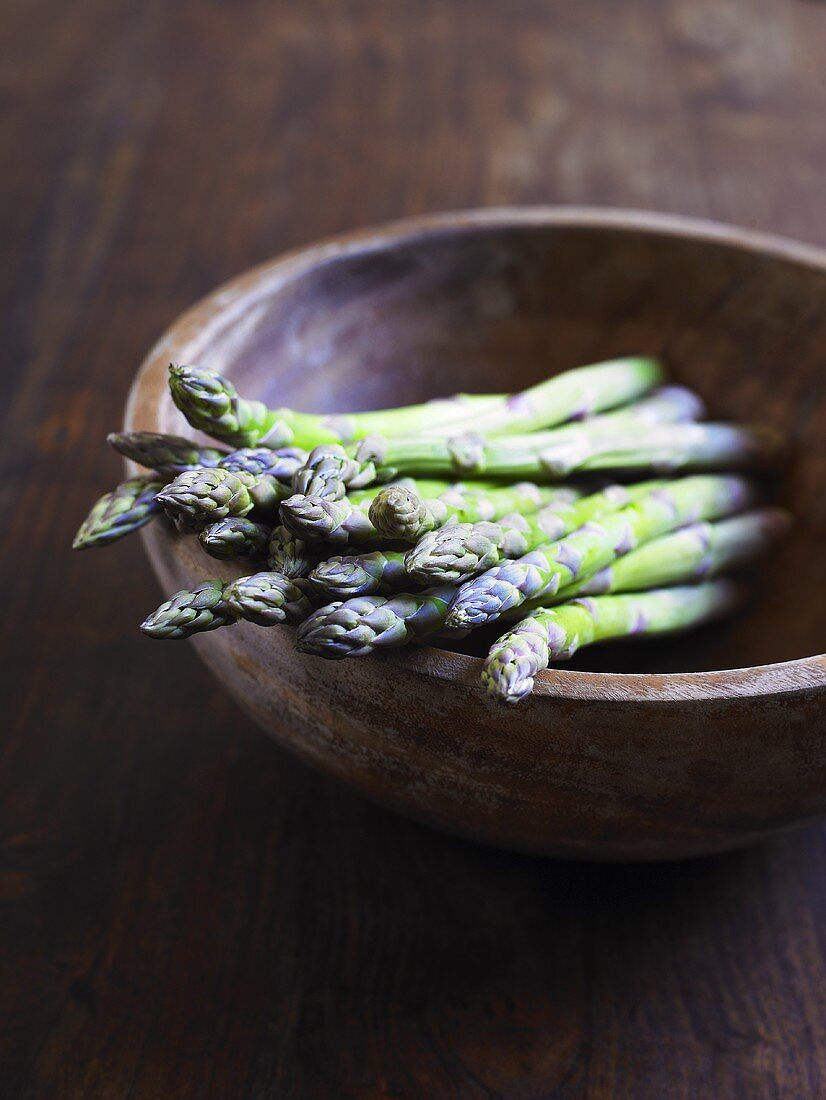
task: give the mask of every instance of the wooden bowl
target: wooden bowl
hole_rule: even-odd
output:
[[[168,362],[193,362],[229,375],[246,394],[312,411],[355,410],[407,403],[461,390],[514,390],[560,370],[624,353],[661,354],[677,378],[699,389],[716,417],[771,420],[795,435],[799,456],[780,493],[798,516],[795,534],[758,575],[758,598],[747,616],[677,641],[585,651],[576,664],[539,675],[533,697],[512,708],[493,703],[479,684],[479,657],[425,646],[334,664],[297,653],[291,627],[265,630],[245,623],[199,637],[192,644],[246,712],[282,745],[380,803],[439,827],[496,845],[575,858],[652,859],[690,856],[742,846],[812,819],[826,808],[826,657],[822,654],[826,542],[826,410],[823,399],[826,338],[826,252],[704,222],[635,213],[564,208],[488,210],[421,218],[350,235],[273,260],[216,290],[176,321],[150,353],[132,385],[126,427],[184,433],[186,426],[167,394]],[[163,522],[145,529],[145,546],[166,595],[221,572],[219,565]]]

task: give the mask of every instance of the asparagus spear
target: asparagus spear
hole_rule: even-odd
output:
[[[314,613],[299,629],[299,643],[305,651],[332,658],[362,656],[376,648],[402,645],[440,631],[444,627],[452,588],[445,584],[418,594],[404,593],[391,598],[370,592],[369,584],[395,586],[401,581],[399,555],[377,553],[358,557],[334,559],[315,568],[309,579],[314,585],[324,578],[325,566],[329,566],[331,580],[335,581],[337,566],[342,564],[340,594],[356,595],[360,598],[334,602]],[[763,510],[719,523],[693,525],[621,557],[613,567],[612,590],[623,590],[641,583],[668,584],[715,574],[726,568],[739,565],[763,552],[782,532],[788,522],[785,514],[776,510]],[[557,597],[544,596],[525,606],[532,609],[551,600],[582,594],[582,589],[571,587]]]
[[[579,648],[598,642],[624,637],[642,637],[689,629],[721,616],[736,606],[739,596],[738,588],[726,579],[695,585],[662,589],[625,595],[576,598],[555,608],[535,610],[494,644],[485,663],[482,679],[489,692],[503,702],[515,702],[532,692],[535,674],[553,661],[570,658]]]
[[[530,600],[552,596],[564,587],[591,576],[637,546],[692,522],[717,519],[744,509],[752,502],[755,492],[748,482],[737,476],[708,476],[686,478],[664,485],[617,512],[607,514],[589,522],[567,537],[537,548],[515,561],[507,561],[460,586],[452,599],[446,622],[448,629],[475,629]]]
[[[207,468],[199,470],[186,471],[179,475],[158,494],[158,500],[169,516],[175,520],[182,529],[196,531],[223,518],[246,516],[255,505],[251,491],[257,480],[252,474],[235,473],[219,468]]]
[[[533,515],[524,516],[518,514],[504,517],[500,522],[453,523],[425,535],[407,554],[406,565],[409,574],[423,584],[457,583],[492,567],[506,559],[519,557],[540,546],[564,536],[593,518],[620,509],[666,484],[662,481],[648,481],[629,487],[614,485],[586,497],[549,505]]]
[[[206,552],[218,560],[261,561],[266,560],[271,528],[243,517],[230,516],[207,526],[199,533],[199,541]]]
[[[304,468],[296,473],[293,486],[296,493],[340,499],[348,488],[361,488],[376,482],[387,482],[402,473],[445,474],[458,471],[479,472],[485,469],[489,476],[525,477],[540,481],[559,480],[559,471],[572,470],[592,453],[600,440],[637,430],[640,426],[684,422],[702,414],[702,405],[692,392],[675,386],[664,387],[647,398],[611,413],[553,431],[512,436],[501,440],[483,437],[474,431],[448,437],[447,433],[391,439],[379,436],[369,436],[346,450],[334,445],[316,448],[310,455]]]
[[[202,470],[215,468],[255,477],[244,482],[254,505],[271,511],[285,494],[285,489],[275,483],[274,479],[289,483],[293,474],[306,458],[306,452],[292,448],[280,452],[263,449],[228,452],[212,448],[203,448],[183,437],[147,432],[110,433],[108,440],[117,451],[136,462],[155,468],[168,481],[174,481],[163,501],[173,518],[180,519],[184,530],[202,525],[201,519],[188,513],[196,507],[193,495],[196,484],[200,492],[208,486],[217,491],[218,481],[225,488],[232,483],[219,474],[202,475]],[[108,506],[121,510],[137,482],[130,479],[104,500],[112,499]],[[83,543],[76,541],[78,548],[88,545],[99,545],[121,536],[114,532],[102,540],[97,535],[94,542],[87,542],[88,534],[82,528]],[[214,494],[205,505],[207,512],[202,523],[208,522],[208,514],[215,516],[215,499]],[[152,495],[164,488],[164,480],[149,478],[146,483],[157,486]],[[122,533],[128,533],[129,518],[124,509],[124,517],[121,521]],[[185,494],[185,503],[171,500],[172,494]],[[96,505],[90,518],[105,506],[103,499]],[[147,519],[160,510],[159,504],[147,513]],[[180,481],[176,475],[184,473],[190,475]]]
[[[562,590],[556,598],[563,602],[577,597],[627,592],[639,589],[657,589],[711,578],[730,568],[737,568],[763,554],[787,531],[790,520],[788,514],[778,509],[762,509],[713,523],[694,524],[657,539],[629,553],[589,579]],[[547,624],[543,611],[534,611],[493,644],[482,677],[490,692],[505,701],[516,701],[530,692],[535,675],[548,665],[550,658]]]
[[[297,640],[300,651],[330,659],[364,656],[376,649],[402,645],[440,629],[444,619],[449,599],[455,590],[450,585],[436,586],[419,594],[400,594],[389,598],[376,595],[355,597],[346,601],[335,601],[314,612],[298,627]]]
[[[410,580],[405,567],[405,551],[378,550],[372,552],[349,556],[335,556],[321,562],[310,571],[308,579],[315,588],[331,595],[342,598],[388,592],[404,588]]]
[[[227,607],[225,599],[225,583],[215,578],[197,585],[194,590],[181,590],[166,601],[141,624],[140,629],[150,637],[158,639],[183,639],[197,633],[203,632],[234,623],[238,616]]]
[[[295,494],[284,501],[281,510],[282,522],[295,535],[307,541],[325,541],[335,544],[351,541],[361,543],[379,538],[379,532],[374,528],[367,511],[380,489],[377,485],[366,490],[353,492],[339,499],[326,498],[322,495]],[[400,485],[424,492],[443,492],[449,488],[448,482],[440,481],[417,481],[406,479]]]
[[[461,395],[420,405],[364,413],[323,415],[300,413],[287,408],[270,409],[261,402],[242,397],[230,381],[217,374],[190,366],[172,365],[170,369],[170,387],[174,402],[191,425],[222,441],[238,447],[268,446],[277,448],[292,445],[309,448],[324,444],[355,440],[373,432],[390,434],[411,433],[464,419],[474,410],[481,410],[504,403],[505,398],[497,395]]]
[[[292,479],[297,470],[303,466],[308,456],[306,451],[299,448],[290,447],[277,449],[263,447],[255,448],[240,448],[224,456],[218,464],[224,469],[234,472],[244,472],[259,478],[265,476],[272,477],[288,486],[292,484]]]
[[[280,524],[274,527],[270,536],[267,559],[268,569],[281,574],[289,579],[293,579],[304,576],[309,571],[316,560],[316,556],[305,541],[293,535],[285,526]]]
[[[437,431],[481,417],[480,429],[493,434],[519,430],[527,431],[628,402],[655,385],[662,375],[658,362],[638,356],[580,368],[553,377],[517,395],[464,395],[420,405],[362,413],[321,415],[299,413],[286,408],[269,409],[261,402],[244,399],[226,378],[189,366],[170,366],[170,386],[175,403],[194,427],[235,446],[266,445],[276,447],[292,444],[309,447],[332,443],[350,442],[375,433],[391,436]]]
[[[315,496],[294,495],[282,503],[281,510],[282,523],[293,535],[306,542],[323,541],[332,544],[362,544],[379,539],[379,535],[369,518],[366,506],[358,506],[352,499],[346,497],[340,500],[330,500]]]
[[[495,486],[479,491],[472,491],[465,486],[453,487],[433,498],[423,497],[417,489],[402,484],[387,486],[378,490],[369,508],[369,518],[380,535],[388,539],[415,543],[426,533],[449,523],[471,523],[487,520],[495,520],[509,513],[526,514],[552,503],[567,503],[575,499],[578,494],[575,489],[541,486],[528,481],[508,486]]]
[[[101,497],[94,505],[80,527],[73,541],[73,550],[104,546],[138,529],[153,519],[162,509],[156,498],[164,484],[162,480],[150,475],[126,480],[120,483],[115,489]]]
[[[235,447],[251,447],[266,443],[275,448],[292,444],[292,434],[279,418],[276,411],[270,410],[260,401],[246,399],[240,396],[231,382],[219,375],[190,366],[171,364],[169,370],[169,385],[173,401],[193,427]]]
[[[141,630],[150,637],[161,639],[183,639],[202,632],[233,624],[242,618],[262,626],[270,626],[292,619],[304,618],[313,608],[304,590],[293,581],[269,570],[228,582],[211,579],[200,584],[192,591],[182,590],[165,602],[141,624]]]
[[[225,451],[210,447],[203,447],[180,436],[145,431],[110,433],[106,441],[117,451],[125,457],[143,466],[155,469],[158,473],[172,477],[186,470],[218,465],[228,455]]]
[[[574,428],[521,436],[487,438],[471,433],[449,439],[425,436],[388,439],[373,436],[358,443],[353,453],[355,464],[348,464],[341,475],[346,484],[368,484],[374,480],[387,480],[402,473],[433,477],[500,477],[523,478],[544,482],[561,480],[575,473],[594,471],[672,473],[688,469],[741,468],[763,468],[777,460],[781,452],[780,438],[770,429],[719,424],[685,423],[649,426],[644,431],[626,426],[608,434],[598,418]]]
[[[162,490],[158,497],[167,512],[185,530],[199,530],[209,523],[231,516],[244,517],[254,508],[263,516],[277,515],[279,505],[289,491],[287,485],[271,474],[253,474],[240,469],[235,472],[222,466],[186,471],[180,474]]]
[[[559,374],[507,399],[501,407],[475,411],[470,426],[474,432],[490,435],[522,434],[580,419],[620,406],[635,407],[630,404],[662,380],[662,367],[656,359],[645,357],[629,357],[578,368]],[[680,401],[682,408],[677,418],[693,419],[702,414],[702,405],[697,397],[681,387],[668,387],[668,400],[673,396]]]
[[[296,495],[313,496],[336,501],[344,497],[348,488],[355,489],[361,488],[377,480],[391,480],[378,476],[372,462],[365,465],[348,455],[342,446],[330,444],[316,447],[311,451],[305,464],[294,475],[292,488]]]
[[[312,605],[302,584],[273,571],[265,571],[239,578],[226,586],[224,596],[228,610],[249,621],[267,627],[289,620],[305,618],[312,610]]]

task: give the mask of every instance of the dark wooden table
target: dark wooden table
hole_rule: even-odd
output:
[[[800,0],[578,0],[349,0],[140,0],[6,0],[2,7],[2,243],[4,527],[3,712],[0,764],[2,946],[0,992],[0,1093],[4,1098],[463,1097],[801,1098],[826,1096],[825,831],[817,828],[763,849],[684,865],[613,867],[568,865],[490,852],[441,836],[377,810],[288,759],[234,710],[186,646],[148,644],[134,627],[159,596],[137,541],[72,557],[69,540],[88,503],[120,473],[103,433],[118,424],[130,377],[144,350],[179,311],[219,281],[266,257],[319,236],[408,213],[485,204],[571,202],[648,207],[710,216],[826,243],[826,5]]]

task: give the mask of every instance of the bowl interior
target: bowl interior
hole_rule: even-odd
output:
[[[458,391],[514,390],[569,367],[635,351],[662,355],[674,377],[699,390],[714,418],[758,419],[779,425],[794,437],[798,452],[787,474],[770,489],[797,514],[794,534],[755,574],[755,600],[745,615],[676,641],[586,649],[570,667],[593,670],[686,671],[740,667],[807,656],[824,651],[822,600],[826,570],[826,411],[824,407],[824,350],[826,346],[826,272],[814,265],[728,242],[637,227],[491,224],[446,226],[373,238],[248,277],[232,310],[213,302],[211,324],[190,341],[199,364],[230,375],[242,391],[270,402],[316,411],[357,410],[408,403]],[[158,418],[162,430],[180,431],[185,426],[169,400],[163,399]],[[482,638],[464,645],[467,652],[481,652]]]

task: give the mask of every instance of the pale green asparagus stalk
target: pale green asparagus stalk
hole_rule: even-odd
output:
[[[270,409],[258,401],[251,401],[240,396],[232,383],[218,375],[188,366],[170,366],[170,388],[176,404],[193,426],[218,439],[236,446],[265,445],[279,447],[291,444],[309,448],[330,443],[348,443],[372,434],[392,436],[432,433],[479,420],[479,429],[492,434],[532,430],[625,404],[651,388],[660,380],[662,371],[656,360],[637,356],[583,367],[560,374],[516,395],[461,395],[420,405],[362,413],[322,415],[300,413],[286,408]]]
[[[663,373],[661,365],[656,359],[645,357],[630,357],[574,369],[552,377],[520,393],[514,394],[499,407],[476,411],[466,424],[470,430],[490,436],[507,434],[519,435],[562,424],[567,421],[584,419],[624,405],[633,417],[636,400],[662,381]],[[698,397],[682,387],[664,387],[660,407],[663,411],[668,403],[678,402],[677,411],[664,411],[667,420],[697,419],[703,412],[703,406]],[[656,406],[644,414],[652,423],[661,420],[660,410]]]
[[[559,481],[576,474],[594,471],[665,474],[688,470],[765,468],[777,461],[783,452],[781,439],[772,429],[718,424],[679,423],[638,428],[624,427],[608,434],[594,419],[576,427],[522,436],[488,438],[472,433],[450,439],[424,436],[389,439],[372,436],[355,446],[352,465],[342,474],[347,484],[365,484],[406,474],[431,477],[500,478],[528,479],[540,482]]]
[[[508,486],[495,486],[479,491],[470,491],[466,485],[453,487],[435,497],[430,498],[421,496],[419,487],[411,488],[402,483],[380,488],[370,505],[368,515],[375,529],[386,539],[415,543],[425,534],[447,524],[493,521],[511,513],[526,515],[553,503],[566,504],[576,499],[578,492],[571,488],[539,486],[531,482],[521,482]]]
[[[708,579],[730,569],[739,568],[761,556],[785,535],[791,524],[791,516],[782,509],[765,508],[751,511],[724,520],[692,524],[642,545],[585,580],[563,589],[558,596],[561,601],[576,596],[595,595],[663,587]]]
[[[376,595],[358,597],[344,601],[335,601],[314,612],[299,626],[297,634],[298,647],[304,652],[330,659],[364,656],[377,649],[403,645],[439,630],[444,620],[448,602],[455,589],[451,586],[438,586],[418,594],[400,594],[389,598]]]
[[[538,547],[515,561],[506,561],[460,586],[452,599],[446,622],[448,629],[468,630],[480,627],[528,601],[554,595],[566,586],[589,577],[639,545],[692,522],[718,519],[745,509],[753,502],[755,494],[752,486],[742,478],[734,476],[707,476],[680,479],[663,486],[624,508],[591,521],[563,539]]]
[[[409,585],[410,579],[405,569],[405,551],[377,550],[372,552],[348,556],[335,556],[319,563],[309,573],[308,578],[314,588],[334,598],[345,599],[355,596],[385,593],[400,590]]]
[[[554,661],[568,659],[583,646],[619,638],[646,637],[686,630],[720,617],[736,607],[741,598],[739,588],[727,580],[718,580],[697,585],[660,589],[626,595],[585,597],[577,598],[554,608],[536,610],[494,644],[485,663],[482,679],[489,692],[503,702],[516,702],[532,692],[535,675]]]
[[[645,589],[658,589],[712,578],[727,570],[741,567],[768,551],[788,531],[790,516],[780,509],[762,509],[712,523],[694,524],[656,539],[627,554],[589,579],[562,590],[551,602],[565,602],[575,597],[593,596]],[[483,680],[491,693],[505,701],[516,701],[531,691],[535,675],[547,666],[551,658],[546,623],[556,620],[545,619],[543,612],[534,611],[494,643],[486,662]]]
[[[203,447],[183,437],[145,431],[110,433],[106,441],[123,456],[145,467],[152,468],[169,479],[186,470],[218,465],[228,452],[210,447]]]
[[[242,517],[228,517],[206,526],[199,534],[199,540],[204,550],[213,557],[222,560],[232,560],[248,562],[257,562],[266,560],[270,534],[270,527]]]
[[[74,538],[73,549],[82,549],[105,546],[142,527],[160,513],[161,507],[156,496],[163,487],[163,480],[152,476],[144,476],[126,480],[120,483],[115,489],[101,497],[93,506]]]
[[[638,432],[639,428],[690,421],[704,411],[696,395],[681,387],[665,387],[649,396],[611,413],[551,431],[514,436],[499,440],[470,430],[476,423],[464,425],[466,431],[456,434],[463,425],[455,426],[453,434],[442,432],[397,438],[370,436],[347,449],[332,444],[312,451],[304,468],[294,475],[294,492],[340,499],[348,488],[362,488],[375,482],[386,482],[405,472],[429,475],[460,471],[477,476],[485,468],[488,476],[553,481],[586,460],[599,444]]]
[[[561,538],[590,520],[623,507],[667,484],[663,481],[650,481],[627,487],[615,485],[585,497],[551,504],[533,514],[505,516],[500,522],[453,523],[425,535],[406,555],[407,573],[422,584],[459,583],[508,559],[518,558],[539,546]]]
[[[349,442],[375,432],[392,435],[412,433],[464,420],[475,410],[482,411],[505,402],[503,395],[460,395],[419,405],[364,413],[322,415],[301,413],[287,408],[271,409],[261,402],[242,397],[230,381],[217,374],[190,366],[174,365],[170,367],[170,389],[175,403],[192,426],[224,442],[237,447],[268,446],[278,448],[293,445],[309,449],[323,444]]]

